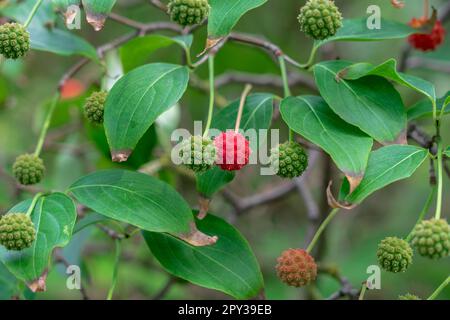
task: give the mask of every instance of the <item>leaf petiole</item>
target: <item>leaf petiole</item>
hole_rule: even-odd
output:
[[[39,199],[43,194],[41,193],[37,193],[33,198],[33,199],[26,213],[27,216],[30,217],[35,207],[37,202]]]
[[[27,19],[24,24],[24,27],[27,28],[31,22],[36,13],[43,1],[44,0],[38,0],[33,7]]]

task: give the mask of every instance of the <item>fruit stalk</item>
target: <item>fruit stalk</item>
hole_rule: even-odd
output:
[[[209,70],[209,85],[210,95],[209,106],[207,123],[204,132],[203,136],[204,138],[208,136],[208,133],[211,125],[214,106],[215,93],[214,64],[214,55],[210,54],[208,62]]]
[[[56,93],[58,94],[55,94],[52,101],[42,128],[41,131],[39,138],[34,154],[37,158],[40,155],[45,139],[52,117],[53,114],[60,97],[60,93]]]
[[[315,245],[319,239],[321,235],[331,221],[336,215],[339,211],[339,208],[334,208],[327,217],[322,223],[319,227],[310,243],[307,248],[306,250],[309,254],[312,251]]]
[[[248,84],[245,87],[243,92],[241,96],[238,113],[235,126],[235,133],[238,133],[242,117],[242,114],[246,99],[248,95],[252,89],[252,85]]]
[[[30,13],[27,19],[24,24],[24,27],[27,28],[31,22],[36,13],[43,1],[44,0],[38,0],[35,4]]]

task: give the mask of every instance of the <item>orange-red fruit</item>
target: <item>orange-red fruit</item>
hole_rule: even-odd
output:
[[[278,259],[278,263],[276,267],[278,277],[285,283],[290,286],[299,287],[305,286],[315,280],[317,275],[317,265],[314,260],[314,259],[309,253],[302,249],[289,249],[284,251]]]
[[[224,170],[231,171],[239,170],[248,164],[251,151],[249,145],[249,141],[242,135],[233,131],[226,131],[228,132],[223,132],[215,138],[214,142],[217,149],[217,153],[216,164]]]
[[[408,40],[411,46],[418,50],[425,51],[432,51],[436,49],[440,45],[444,42],[445,36],[445,30],[443,27],[441,21],[437,20],[430,34],[421,34],[419,33],[409,36]],[[417,28],[422,27],[428,20],[423,17],[418,19],[414,17],[410,22],[410,26]]]

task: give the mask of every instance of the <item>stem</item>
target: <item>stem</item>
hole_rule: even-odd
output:
[[[24,27],[27,28],[31,22],[37,11],[41,4],[42,4],[43,0],[38,0],[35,4],[26,21],[24,24]]]
[[[121,250],[121,244],[119,239],[117,239],[115,240],[116,250],[115,261],[113,273],[112,282],[107,296],[107,300],[112,300],[113,294],[117,283],[118,269],[120,260]]]
[[[436,206],[435,219],[440,219],[441,215],[442,207],[442,200],[443,178],[443,152],[442,141],[440,136],[438,136],[437,139],[438,151],[437,149],[438,155],[437,153],[438,179],[437,202]]]
[[[30,206],[27,211],[26,214],[29,218],[30,217],[34,209],[36,204],[40,197],[41,195],[42,197],[42,193],[37,193],[33,198],[33,199]]]
[[[252,88],[252,85],[248,84],[245,87],[243,92],[241,96],[238,113],[236,122],[235,127],[235,132],[236,134],[239,130],[240,124],[242,118],[242,114],[246,99],[248,95]]]
[[[58,94],[55,94],[52,101],[42,128],[36,148],[34,154],[37,157],[39,157],[41,151],[44,143],[45,139],[51,120],[54,111],[58,101],[60,97],[60,93],[56,93]]]
[[[411,231],[408,235],[405,240],[408,242],[411,240],[413,232],[415,228],[415,226],[419,224],[423,219],[428,212],[436,192],[436,186],[432,186],[432,188],[425,203],[424,207],[419,215],[419,216],[414,226]]]
[[[203,136],[204,138],[208,136],[208,133],[211,125],[213,113],[215,97],[215,82],[214,75],[215,77],[214,70],[214,55],[210,55],[209,58],[208,62],[209,70],[209,85],[210,95],[209,106],[207,122],[205,130]]]
[[[367,284],[365,281],[362,285],[362,286],[358,300],[364,300],[364,298],[367,288]]]
[[[450,284],[450,276],[448,276],[444,282],[426,299],[429,300],[434,300],[441,292],[446,286]]]
[[[319,239],[321,235],[327,226],[338,212],[339,212],[339,208],[334,208],[327,217],[322,223],[319,227],[310,243],[307,248],[306,250],[309,254],[310,253]]]
[[[317,51],[320,46],[319,46],[316,41],[313,45],[310,55],[309,59],[308,60],[305,64],[300,65],[301,68],[306,69],[310,67],[313,64]]]
[[[429,0],[424,0],[424,17],[427,18],[429,17],[429,9],[430,5]]]
[[[288,79],[286,66],[284,57],[280,55],[279,60],[279,61],[281,73],[283,83],[284,95],[285,98],[291,96],[291,92],[289,87],[289,83]],[[289,142],[292,142],[294,139],[294,133],[289,127]]]

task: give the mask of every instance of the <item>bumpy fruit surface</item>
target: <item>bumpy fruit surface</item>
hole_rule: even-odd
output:
[[[396,273],[400,272],[404,272],[412,263],[412,259],[413,253],[412,249],[406,240],[400,239],[396,237],[387,237],[381,241],[378,247],[377,253],[378,263],[383,269],[387,271]]]
[[[183,26],[199,24],[203,22],[209,15],[210,7],[207,0],[171,0],[168,5],[168,12],[172,20]]]
[[[191,136],[183,141],[181,145],[179,154],[182,160],[182,163],[194,171],[200,173],[208,170],[214,165],[216,158],[216,148],[212,140],[208,138],[204,138],[201,136]]]
[[[335,35],[337,31],[342,25],[342,16],[338,8],[332,0],[309,0],[301,9],[298,18],[301,30],[316,40],[322,40]]]
[[[7,23],[0,26],[0,53],[6,58],[11,59],[15,59],[19,58],[23,56],[29,51],[30,47],[30,36],[27,30],[21,25],[17,23]]]
[[[437,259],[447,257],[450,252],[450,227],[446,220],[442,219],[436,220],[435,218],[430,220],[422,220],[413,230],[411,243],[421,256]]]
[[[224,170],[230,171],[239,170],[248,164],[251,151],[249,145],[249,141],[242,135],[233,131],[228,131],[222,133],[215,138],[214,143],[216,147],[217,151],[216,164]]]
[[[35,232],[34,225],[29,216],[23,213],[9,213],[0,218],[0,244],[7,248],[5,249],[19,251],[24,249],[30,247],[35,239]]]
[[[404,295],[400,295],[399,298],[399,300],[422,300],[422,299],[415,295],[408,293]]]
[[[298,177],[302,175],[306,169],[308,165],[308,157],[305,151],[299,143],[293,142],[287,142],[276,147],[271,150],[270,161],[272,169],[278,174],[276,175],[286,178],[293,178]]]
[[[309,253],[302,249],[289,249],[284,251],[278,259],[278,263],[276,267],[277,274],[280,279],[289,286],[300,287],[307,285],[316,279],[317,275],[317,265],[314,260],[314,259]]]
[[[93,92],[90,97],[86,101],[84,108],[84,112],[85,116],[90,122],[99,124],[103,123],[104,117],[104,105],[107,97],[107,93],[105,91]]]
[[[408,40],[411,46],[416,49],[423,51],[431,51],[436,50],[436,48],[444,42],[445,36],[445,30],[443,27],[441,21],[437,20],[434,25],[431,33],[425,34],[421,34],[419,33],[409,36]],[[415,28],[419,28],[425,25],[428,20],[423,17],[418,19],[414,18],[410,21],[410,25]]]
[[[30,185],[38,183],[41,181],[44,175],[45,167],[42,159],[32,154],[24,154],[17,157],[13,165],[13,173],[16,178],[20,184],[25,185]]]

